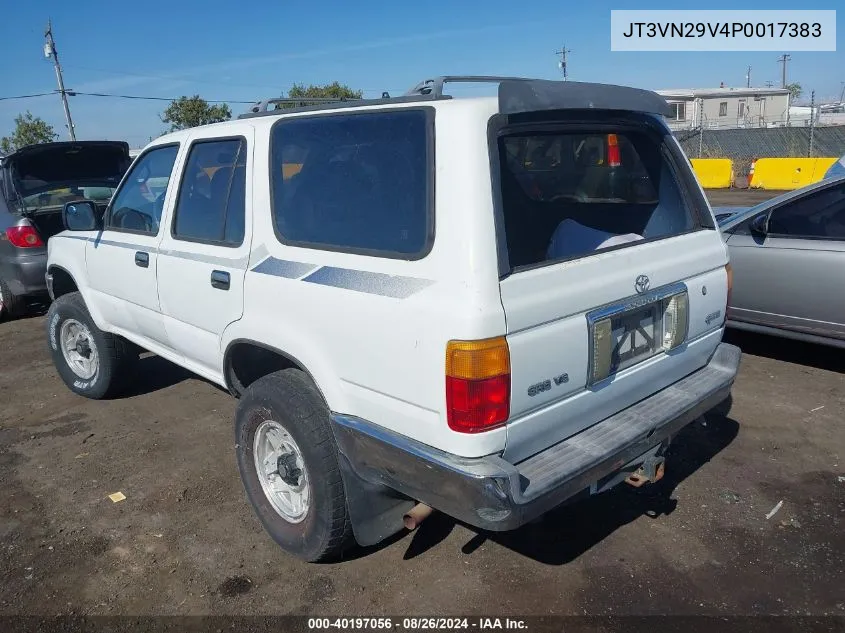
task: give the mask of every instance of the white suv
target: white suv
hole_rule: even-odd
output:
[[[124,384],[141,349],[149,350],[229,389],[239,400],[235,423],[237,458],[247,495],[268,532],[283,548],[309,561],[338,556],[352,539],[367,546],[423,519],[434,508],[481,529],[508,531],[568,500],[607,489],[625,480],[636,485],[660,478],[670,436],[727,397],[739,366],[740,350],[721,342],[731,278],[727,250],[689,164],[664,121],[665,100],[651,92],[618,86],[506,78],[463,77],[428,80],[403,97],[271,110],[267,101],[236,120],[167,134],[146,147],[127,173],[102,219],[86,201],[67,204],[66,231],[49,241],[48,282],[54,301],[48,316],[48,340],[58,372],[71,390],[89,398],[105,398]],[[496,82],[499,97],[451,99],[442,88],[451,80]]]

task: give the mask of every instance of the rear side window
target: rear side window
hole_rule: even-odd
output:
[[[191,241],[214,243],[226,246],[239,246],[244,240],[245,216],[246,143],[242,138],[195,142],[191,147],[184,173],[175,212],[172,233],[174,238]]]
[[[680,234],[696,228],[693,214],[687,205],[659,137],[645,132],[537,132],[504,135],[498,138],[502,211],[511,268],[582,257],[611,248]]]
[[[407,259],[423,257],[430,247],[432,231],[430,196],[432,155],[427,110],[409,109],[398,111],[320,116],[283,119],[274,125],[271,140],[273,214],[277,235],[283,243],[333,250]]]

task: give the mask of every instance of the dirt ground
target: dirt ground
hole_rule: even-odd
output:
[[[485,535],[436,514],[412,534],[404,533],[373,549],[353,551],[344,563],[311,566],[288,557],[264,533],[243,495],[234,459],[232,420],[235,401],[221,390],[156,357],[144,358],[132,392],[118,400],[94,402],[75,396],[59,381],[47,352],[42,315],[0,325],[0,614],[306,614],[310,615],[565,614],[758,614],[845,615],[845,355],[841,351],[762,337],[728,335],[745,353],[728,416],[712,414],[687,428],[674,443],[663,481],[638,490],[628,487],[553,512],[541,522],[505,535]],[[121,491],[127,499],[114,504],[106,495]]]

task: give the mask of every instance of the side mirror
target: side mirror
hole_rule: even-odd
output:
[[[755,235],[762,237],[766,236],[768,232],[768,214],[764,213],[755,217],[749,225],[750,232]]]
[[[99,229],[98,214],[96,205],[93,201],[85,200],[66,203],[63,209],[63,220],[66,230],[73,231],[88,231]]]

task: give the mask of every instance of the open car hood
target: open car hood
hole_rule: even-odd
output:
[[[128,143],[121,141],[81,141],[49,143],[27,146],[3,158],[3,168],[9,171],[13,187],[20,196],[25,197],[65,186],[116,187],[131,162]]]

